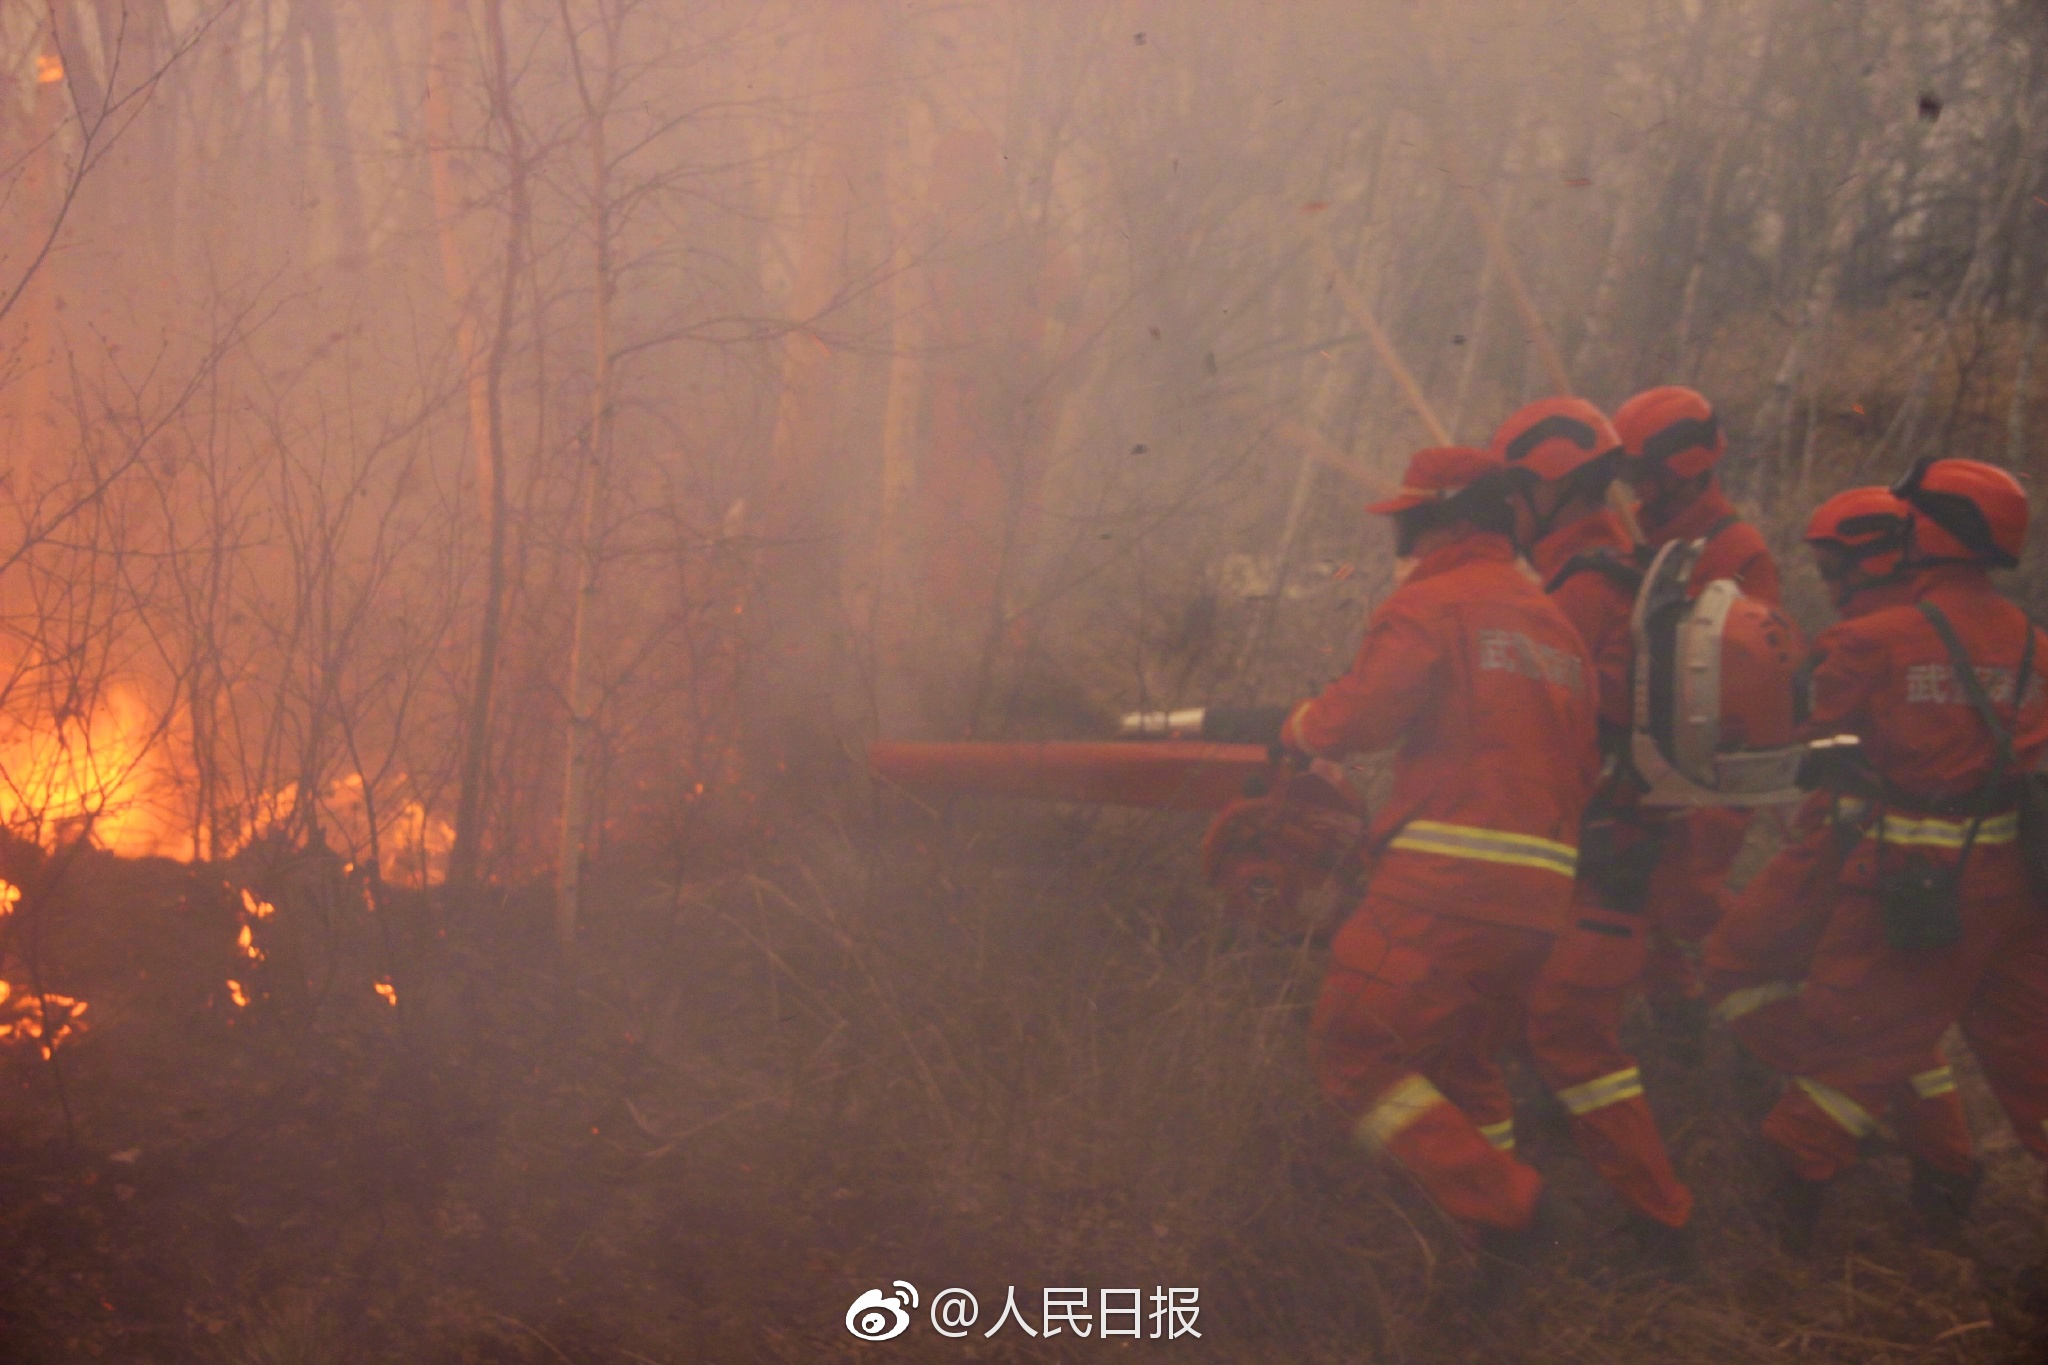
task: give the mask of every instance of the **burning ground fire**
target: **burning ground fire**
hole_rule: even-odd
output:
[[[248,887],[240,889],[241,909],[237,915],[240,921],[236,947],[237,953],[253,966],[265,962],[265,953],[254,942],[254,923],[273,917],[276,911],[273,904],[258,897]],[[237,1009],[247,1008],[251,997],[243,983],[235,979],[227,979],[225,984],[229,999]]]
[[[198,848],[192,809],[195,782],[176,765],[175,726],[148,705],[140,691],[119,685],[108,688],[86,711],[33,718],[0,717],[0,826],[50,850],[80,838],[118,856],[193,860]],[[442,879],[454,838],[450,822],[429,810],[402,774],[367,794],[360,775],[334,779],[314,796],[318,828],[350,858],[361,860],[376,852],[386,882],[423,888]],[[46,1059],[63,1040],[82,1031],[87,1002],[55,993],[23,989],[20,969],[0,962],[0,1043],[33,1039]],[[258,940],[258,925],[275,915],[275,906],[243,887],[234,949],[242,968],[225,981],[226,997],[238,1011],[265,994],[257,982],[267,955]],[[232,845],[215,850],[217,859],[297,820],[306,799],[296,784],[288,783],[253,802]],[[13,914],[22,897],[21,888],[0,880],[0,922]],[[385,977],[370,983],[376,997],[395,1009],[396,987]]]
[[[0,978],[0,1043],[33,1039],[46,1059],[51,1056],[56,1045],[84,1028],[81,1020],[88,1007],[87,1002],[52,992],[17,992],[7,980]],[[22,898],[22,890],[10,883],[0,880],[0,920],[11,916]]]
[[[178,769],[172,737],[180,728],[153,711],[137,689],[111,686],[86,715],[0,719],[0,824],[48,848],[84,834],[98,847],[125,857],[159,856],[187,862],[196,855],[196,834],[191,811],[196,781]],[[376,850],[386,881],[421,888],[442,878],[454,839],[451,823],[428,809],[401,774],[366,795],[362,777],[349,775],[332,780],[312,798],[319,825],[347,856],[360,860]],[[219,859],[295,818],[307,800],[296,783],[287,783],[249,803],[249,814],[213,854]]]

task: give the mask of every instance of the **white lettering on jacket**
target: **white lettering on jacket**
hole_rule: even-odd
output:
[[[1480,669],[1500,671],[1581,691],[1584,686],[1582,660],[1571,652],[1543,645],[1520,632],[1499,628],[1481,628],[1477,633]]]
[[[1969,697],[1959,685],[1953,667],[1946,663],[1929,663],[1908,666],[1905,677],[1908,703],[1969,705]],[[2016,669],[1977,665],[1974,670],[1989,700],[1996,705],[2011,705],[2015,687]],[[2027,703],[2031,704],[2041,696],[2042,680],[2038,673],[2029,679]]]

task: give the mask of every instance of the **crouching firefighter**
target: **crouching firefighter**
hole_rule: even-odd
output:
[[[1649,551],[1676,542],[1701,541],[1701,551],[1692,571],[1691,589],[1696,593],[1714,580],[1733,580],[1744,596],[1775,606],[1780,600],[1780,572],[1760,532],[1741,518],[1719,485],[1717,472],[1727,444],[1712,405],[1697,390],[1664,385],[1635,395],[1615,411],[1614,426],[1624,448],[1621,475],[1641,499],[1636,511]],[[1649,884],[1648,901],[1655,909],[1657,943],[1647,968],[1650,1006],[1679,1049],[1698,1056],[1707,1012],[1688,950],[1706,937],[1719,917],[1724,884],[1748,831],[1752,812],[1738,807],[1700,808],[1670,822]]]
[[[1692,1194],[1676,1175],[1645,1098],[1640,1071],[1619,1038],[1623,1013],[1648,961],[1651,926],[1646,916],[1648,885],[1672,812],[1644,810],[1626,751],[1633,727],[1633,611],[1642,576],[1630,536],[1604,502],[1622,455],[1620,439],[1602,412],[1580,398],[1548,398],[1512,415],[1495,434],[1491,447],[1520,477],[1518,534],[1546,590],[1578,632],[1596,664],[1601,781],[1585,814],[1571,914],[1532,990],[1526,1035],[1537,1069],[1568,1114],[1580,1149],[1631,1209],[1632,1250],[1666,1273],[1683,1273],[1692,1264]]]
[[[1707,941],[1701,975],[1715,1016],[1751,1049],[1796,1072],[1801,1068],[1774,1045],[1795,1015],[1797,998],[1831,914],[1844,863],[1877,818],[1870,802],[1839,790],[1816,790],[1799,806],[1787,841],[1736,896]],[[1850,489],[1826,500],[1811,516],[1804,536],[1839,619],[1849,621],[1914,601],[1915,577],[1903,564],[1909,506],[1883,486]],[[1913,1165],[1913,1205],[1931,1230],[1951,1233],[1966,1213],[1979,1179],[1970,1132],[1952,1072],[1938,1050],[1917,1061],[1906,1081],[1894,1087],[1885,1113]],[[1794,1230],[1795,1249],[1801,1249],[1809,1227]]]
[[[1394,518],[1398,553],[1413,568],[1372,616],[1349,672],[1291,711],[1280,735],[1287,748],[1324,758],[1394,747],[1393,786],[1370,831],[1371,862],[1363,901],[1340,929],[1311,1023],[1311,1048],[1320,1088],[1362,1145],[1405,1166],[1446,1213],[1476,1233],[1494,1276],[1556,1245],[1556,1223],[1539,1174],[1486,1134],[1509,1118],[1496,1056],[1519,1030],[1529,989],[1569,916],[1581,812],[1596,778],[1593,664],[1569,621],[1516,566],[1507,470],[1484,450],[1434,447],[1414,455],[1398,494],[1367,509]]]
[[[1840,622],[1819,638],[1807,735],[1844,738],[1832,748],[1861,758],[1837,763],[1829,784],[1865,804],[1803,984],[1769,1029],[1745,1035],[1762,1060],[1793,1077],[1763,1124],[1764,1135],[1784,1157],[1785,1239],[1795,1249],[1810,1242],[1828,1181],[1850,1166],[1895,1095],[1927,1067],[1946,1028],[1958,1023],[2021,1144],[2048,1161],[2048,929],[2019,839],[2027,773],[2048,753],[2048,693],[2041,681],[2042,633],[1993,587],[1988,570],[2017,566],[2029,517],[2024,489],[2004,470],[1970,460],[1933,460],[1917,463],[1892,491],[1906,504],[1900,600]],[[1948,1193],[1966,1209],[1970,1176]]]

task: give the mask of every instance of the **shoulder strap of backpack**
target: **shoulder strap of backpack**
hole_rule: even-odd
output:
[[[1545,593],[1555,593],[1567,582],[1581,572],[1592,571],[1600,573],[1633,595],[1640,586],[1643,576],[1642,570],[1630,560],[1625,560],[1608,550],[1602,549],[1583,552],[1573,556],[1563,564],[1545,585]]]
[[[2004,777],[2014,761],[2013,734],[2000,720],[1968,654],[1945,614],[1933,603],[1923,599],[1916,605],[1940,637],[1950,656],[1958,684],[1992,736],[1997,749],[1997,767],[1985,787],[1993,787]],[[2026,637],[2014,684],[2014,705],[2015,727],[2031,678],[2035,647],[2035,630],[2030,617],[2025,623]]]

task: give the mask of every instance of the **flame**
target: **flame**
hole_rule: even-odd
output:
[[[65,71],[60,57],[48,52],[39,54],[36,59],[37,83],[42,84],[54,84],[64,79]]]
[[[243,888],[240,892],[246,914],[256,919],[264,919],[270,917],[275,911],[274,904],[259,899],[247,888]]]
[[[180,786],[162,742],[163,731],[136,690],[116,683],[89,712],[8,718],[0,730],[0,821],[50,845],[67,830],[87,823],[94,842],[120,855],[190,858],[192,836],[175,814]]]
[[[52,992],[16,996],[12,984],[0,978],[0,1042],[27,1039],[38,1040],[41,1053],[47,1060],[56,1044],[85,1028],[79,1020],[88,1008],[87,1002]],[[0,919],[12,913],[22,897],[20,887],[0,879]],[[46,1027],[51,1031],[45,1038]]]
[[[251,926],[245,923],[241,926],[237,944],[240,951],[252,962],[262,962],[265,957],[264,953],[254,945]]]
[[[225,983],[231,1000],[237,1008],[244,1008],[249,1004],[249,1000],[241,984],[233,979],[229,979]]]
[[[366,799],[362,778],[354,774],[333,780],[319,793],[314,803],[329,838],[337,842],[351,865],[368,858],[374,846],[380,857],[380,874],[387,882],[421,889],[442,880],[455,838],[451,821],[431,811],[413,790],[409,778],[402,773],[376,786],[371,799]],[[243,840],[251,841],[286,821],[304,799],[296,783],[288,783],[261,802],[263,813],[249,822]]]
[[[14,996],[12,987],[0,980],[0,1042],[27,1039],[37,1040],[41,1054],[46,1059],[51,1056],[56,1045],[84,1028],[80,1020],[89,1007],[87,1002],[53,992]]]
[[[375,992],[394,1008],[398,1005],[396,990],[387,978],[373,982]]]
[[[89,706],[54,701],[0,718],[0,823],[50,847],[82,831],[115,855],[193,859],[196,851],[192,796],[196,784],[178,763],[176,736],[185,730],[181,718],[152,708],[139,687],[119,682],[106,687]],[[455,839],[452,822],[432,810],[403,773],[378,782],[368,794],[361,776],[337,778],[316,792],[302,792],[296,782],[248,796],[247,814],[220,831],[212,856],[224,857],[279,827],[298,829],[294,817],[312,805],[318,826],[351,864],[361,864],[375,849],[385,881],[421,888],[441,880]],[[245,893],[248,913],[262,919],[270,907]]]

